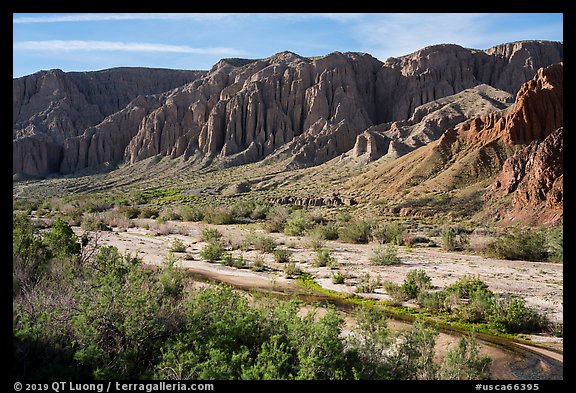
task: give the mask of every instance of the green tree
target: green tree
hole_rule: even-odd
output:
[[[61,218],[54,221],[49,232],[44,237],[44,241],[53,258],[70,257],[78,258],[80,254],[81,246],[78,236],[75,235],[70,225],[66,221]]]

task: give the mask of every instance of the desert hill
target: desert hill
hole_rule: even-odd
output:
[[[13,174],[44,176],[52,173],[63,174],[111,163],[134,163],[153,156],[179,157],[208,165],[217,162],[235,165],[263,160],[285,161],[288,169],[321,164],[351,150],[357,142],[357,137],[366,131],[384,128],[383,124],[405,121],[418,114],[417,109],[428,103],[474,88],[480,93],[481,86],[515,95],[523,83],[532,78],[539,68],[562,61],[563,43],[540,41],[523,41],[503,44],[486,50],[469,49],[450,44],[435,45],[398,58],[391,58],[383,62],[365,53],[332,53],[312,60],[290,52],[281,52],[263,60],[223,59],[207,71],[188,71],[133,69],[118,69],[89,73],[65,73],[55,70],[38,73],[14,80]],[[396,155],[404,153],[403,147],[413,148],[438,136],[453,123],[481,113],[464,112],[451,117],[449,113],[431,133],[421,132],[411,145],[400,137]],[[485,111],[502,109],[499,103]],[[485,98],[492,105],[499,99]]]
[[[539,70],[534,78],[522,85],[512,108],[476,117],[457,127],[450,128],[444,132],[440,138],[393,161],[382,158],[370,169],[361,175],[350,179],[346,188],[359,199],[387,199],[398,202],[391,210],[404,215],[424,215],[431,214],[429,201],[442,195],[446,206],[452,206],[448,201],[469,198],[479,214],[496,214],[498,218],[517,219],[527,222],[546,224],[557,223],[562,218],[563,166],[563,64],[556,64]],[[510,194],[513,202],[502,202]]]

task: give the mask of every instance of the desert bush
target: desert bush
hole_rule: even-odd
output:
[[[335,284],[344,284],[345,282],[346,277],[343,273],[339,272],[333,272],[331,275],[332,283]]]
[[[273,237],[257,234],[252,232],[242,241],[242,249],[247,250],[253,247],[255,249],[260,251],[264,253],[273,253],[277,246],[276,242]]]
[[[284,273],[287,278],[293,278],[299,274],[301,273],[301,272],[300,268],[296,265],[296,263],[292,261],[285,263],[284,268],[284,270],[283,268]]]
[[[465,250],[469,248],[469,240],[467,235],[463,233],[458,233],[458,231],[451,227],[445,227],[442,231],[442,244],[443,248],[449,251],[460,251]]]
[[[312,238],[326,240],[334,240],[338,239],[339,235],[339,229],[337,224],[333,222],[329,222],[329,223],[321,225],[315,225],[312,229],[308,231],[308,235]]]
[[[400,263],[400,259],[397,255],[397,247],[394,243],[389,243],[383,246],[379,245],[374,248],[371,256],[369,259],[370,263],[374,265],[392,265]]]
[[[305,210],[302,209],[293,211],[285,224],[284,229],[284,233],[291,236],[299,236],[303,235],[305,231],[311,228],[314,224],[309,214]]]
[[[16,294],[21,286],[38,281],[47,267],[51,254],[45,242],[44,243],[38,229],[31,222],[28,216],[24,214],[13,214],[13,252],[14,292]]]
[[[325,243],[323,237],[317,232],[311,232],[309,236],[307,238],[304,245],[306,249],[315,250],[325,247]]]
[[[203,221],[209,224],[224,225],[232,224],[236,222],[234,215],[231,208],[227,206],[221,206],[217,207],[208,207],[204,209],[204,214]]]
[[[159,213],[158,209],[151,207],[147,206],[142,208],[141,207],[140,213],[138,217],[141,218],[149,218],[153,219],[158,217]]]
[[[275,239],[271,237],[267,236],[256,236],[253,241],[253,245],[255,249],[260,251],[264,253],[271,253],[275,251],[277,246]]]
[[[118,207],[118,212],[122,214],[127,218],[130,219],[134,219],[138,217],[141,213],[141,209],[139,207],[131,205],[132,206],[122,206]]]
[[[332,251],[328,248],[321,248],[316,250],[316,254],[315,258],[313,262],[313,266],[318,267],[322,267],[337,268],[338,263],[334,256],[333,257]]]
[[[290,213],[288,209],[284,207],[280,206],[272,206],[268,211],[266,215],[266,221],[262,225],[264,230],[268,232],[283,232],[289,217]]]
[[[104,223],[102,219],[94,214],[84,214],[81,224],[81,228],[85,231],[90,231],[88,232],[97,231],[111,231],[112,229]]]
[[[448,295],[446,291],[436,291],[424,290],[418,292],[417,299],[417,303],[426,310],[433,313],[443,313],[450,312],[451,309],[447,306],[446,299]]]
[[[213,241],[206,244],[200,252],[200,256],[205,260],[209,262],[214,262],[221,259],[225,250],[224,246],[219,242]]]
[[[491,359],[485,355],[480,357],[479,347],[473,336],[471,335],[466,337],[462,337],[456,346],[449,349],[446,354],[439,368],[437,378],[445,380],[486,380],[491,378],[490,367]]]
[[[365,272],[359,277],[358,281],[356,291],[360,293],[372,293],[378,288],[382,286],[381,279],[379,275],[376,279],[372,279],[371,275],[367,272]]]
[[[415,235],[408,232],[404,232],[403,237],[403,243],[407,246],[411,247],[417,244],[422,244],[426,243],[429,246],[435,246],[435,243],[429,238],[425,236],[421,235]]]
[[[254,208],[249,217],[253,220],[263,220],[267,218],[267,215],[270,208],[270,206],[266,204],[257,204]]]
[[[255,256],[250,269],[254,271],[259,272],[264,271],[265,267],[265,263],[264,259],[262,255],[257,255]]]
[[[388,295],[389,295],[391,299],[394,304],[400,304],[405,301],[409,299],[404,291],[402,285],[400,285],[390,281],[383,281],[383,288]]]
[[[186,249],[187,247],[181,239],[176,238],[176,239],[173,240],[170,246],[169,251],[175,253],[182,253],[186,252]]]
[[[408,297],[412,299],[416,298],[420,292],[424,290],[428,290],[431,286],[431,280],[430,278],[423,269],[413,269],[407,273],[402,286],[402,290]]]
[[[43,240],[52,257],[54,258],[79,257],[81,249],[81,245],[80,240],[77,235],[75,235],[71,227],[67,222],[60,218],[58,218],[52,223],[50,231],[44,234]]]
[[[103,222],[110,227],[115,228],[128,228],[134,226],[133,221],[122,214],[116,210],[112,210],[102,213],[100,216]]]
[[[513,260],[544,261],[548,260],[548,248],[546,242],[546,236],[545,232],[531,229],[514,230],[502,236],[491,242],[486,247],[486,251],[490,256],[498,258]]]
[[[222,264],[226,265],[227,266],[233,266],[234,262],[234,258],[233,257],[232,252],[226,251],[221,254],[221,258]]]
[[[243,219],[249,218],[253,212],[257,205],[254,201],[242,200],[235,203],[231,206],[231,212],[236,221],[240,221]]]
[[[482,323],[486,322],[488,314],[494,305],[494,294],[489,290],[478,287],[478,288],[470,290],[468,297],[469,297],[468,301],[461,304],[454,308],[453,313],[459,320],[461,320],[472,323]]]
[[[291,254],[288,250],[284,249],[277,249],[273,251],[274,256],[274,260],[278,263],[285,263],[290,262]]]
[[[336,217],[337,221],[339,222],[346,223],[352,220],[353,216],[352,215],[349,211],[343,210],[338,210]]]
[[[177,220],[181,220],[181,217],[177,211],[173,208],[169,207],[165,207],[160,213],[159,215],[159,219],[165,222],[171,220],[175,221]]]
[[[400,223],[393,221],[377,225],[374,225],[371,231],[371,235],[374,240],[380,243],[391,243],[397,245],[404,245],[404,229]]]
[[[373,223],[364,220],[360,221],[356,220],[352,220],[345,225],[339,228],[339,239],[345,242],[350,243],[368,243],[370,239],[371,235],[371,231],[373,227]]]
[[[207,242],[213,241],[221,239],[223,235],[222,234],[218,229],[214,228],[203,228],[201,232],[201,240]]]
[[[489,291],[488,286],[477,276],[467,274],[462,277],[452,284],[446,287],[445,290],[449,293],[455,293],[459,299],[470,299],[471,294],[478,291]]]
[[[183,221],[194,222],[198,222],[203,220],[204,216],[202,209],[196,206],[184,205],[180,207],[178,212],[182,220]]]
[[[563,262],[563,226],[558,226],[549,230],[546,235],[546,240],[548,255],[548,260],[552,262]]]
[[[169,252],[167,257],[165,260],[165,266],[162,270],[158,278],[160,283],[162,286],[164,295],[173,299],[181,299],[184,292],[185,280],[185,276],[182,270],[176,266],[177,260],[173,252]]]
[[[525,305],[524,299],[514,296],[505,297],[497,300],[492,304],[487,316],[488,321],[502,331],[509,333],[527,333],[544,331],[548,329],[549,323],[547,319],[532,308]]]

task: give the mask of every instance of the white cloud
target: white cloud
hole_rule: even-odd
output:
[[[50,23],[77,22],[119,21],[132,20],[167,20],[186,19],[199,22],[204,21],[212,21],[227,18],[237,14],[221,13],[79,13],[75,14],[53,15],[31,16],[17,16],[13,18],[13,24]]]
[[[187,46],[137,42],[96,41],[84,40],[46,40],[44,41],[23,41],[13,43],[13,50],[20,50],[49,51],[120,51],[143,52],[164,52],[179,53],[206,54],[230,56],[234,56],[243,54],[243,52],[233,48],[217,47],[213,47],[199,48]]]
[[[404,55],[433,44],[450,43],[476,48],[484,42],[483,34],[485,31],[484,14],[475,14],[471,13],[461,14],[452,13],[444,14],[425,13],[421,14],[409,13],[407,14],[383,14],[377,17],[373,17],[356,26],[354,32],[360,42],[365,46],[365,50],[384,60],[388,57]]]

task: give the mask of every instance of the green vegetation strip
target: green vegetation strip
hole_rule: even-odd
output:
[[[562,353],[561,351],[516,335],[497,331],[486,324],[475,324],[459,321],[452,321],[442,320],[440,316],[429,314],[410,307],[388,304],[384,301],[366,298],[355,294],[348,294],[325,288],[316,282],[310,273],[302,272],[297,278],[298,286],[306,291],[309,298],[313,298],[317,301],[330,303],[346,310],[353,310],[356,306],[365,307],[381,307],[389,317],[402,321],[412,323],[418,320],[429,323],[439,330],[451,334],[465,335],[472,332],[477,338],[490,343],[511,348],[510,342],[542,348],[557,353]],[[518,347],[514,345],[514,350],[519,351]]]

